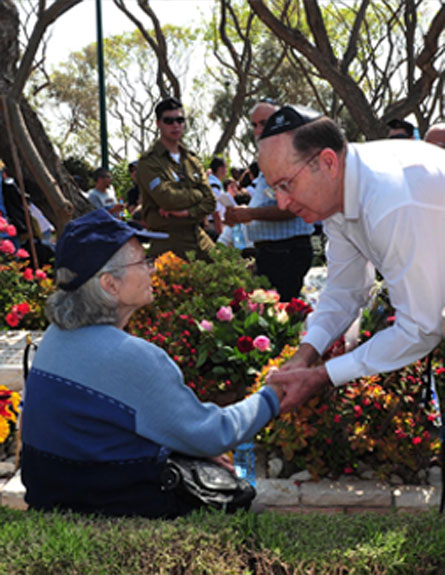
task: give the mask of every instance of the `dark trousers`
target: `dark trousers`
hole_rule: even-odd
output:
[[[257,275],[265,275],[269,280],[272,286],[277,290],[281,297],[281,301],[289,301],[294,297],[298,297],[302,288],[304,277],[311,267],[313,254],[310,236],[296,236],[284,240],[255,242]]]

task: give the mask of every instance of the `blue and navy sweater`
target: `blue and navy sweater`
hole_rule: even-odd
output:
[[[176,516],[180,505],[174,494],[161,491],[159,476],[166,458],[172,450],[195,456],[219,455],[253,436],[279,411],[279,401],[274,391],[267,387],[237,404],[223,408],[211,403],[202,403],[184,383],[180,369],[161,348],[109,325],[87,327],[69,332],[50,325],[40,345],[27,380],[23,413],[22,480],[27,490],[26,501],[33,507],[41,509],[66,508],[87,512],[100,512],[112,515]]]

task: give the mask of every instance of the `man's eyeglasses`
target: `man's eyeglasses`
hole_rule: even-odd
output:
[[[309,159],[305,161],[302,167],[289,179],[279,183],[266,189],[264,192],[269,198],[275,199],[277,191],[285,194],[290,194],[291,190],[292,183],[311,162],[320,154],[322,150],[318,150],[315,154],[312,155]]]
[[[162,121],[167,125],[173,125],[174,123],[183,124],[185,123],[185,117],[181,116],[177,116],[179,117],[166,117],[162,118]]]

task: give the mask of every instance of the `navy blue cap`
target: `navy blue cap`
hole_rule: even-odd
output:
[[[114,217],[104,208],[100,208],[69,222],[66,226],[56,245],[55,264],[56,269],[66,268],[76,274],[75,278],[67,283],[59,284],[60,288],[66,291],[74,291],[97,273],[113,255],[120,248],[133,237],[142,242],[147,242],[154,238],[161,239],[168,238],[168,234],[157,232],[151,232],[133,227]]]
[[[262,139],[279,134],[284,132],[291,131],[322,117],[322,114],[306,107],[298,106],[285,105],[269,117],[269,118],[260,137]]]

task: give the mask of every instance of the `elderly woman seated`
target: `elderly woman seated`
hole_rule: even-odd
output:
[[[55,508],[111,515],[137,515],[172,518],[189,512],[192,508],[177,492],[163,490],[160,477],[168,455],[173,451],[200,457],[218,456],[251,437],[280,412],[281,388],[269,385],[239,403],[223,408],[211,403],[201,403],[185,384],[180,369],[160,347],[124,332],[124,327],[135,310],[153,302],[151,279],[153,269],[140,242],[148,240],[151,233],[133,228],[100,209],[69,222],[57,245],[56,253],[57,291],[48,299],[46,313],[51,323],[40,344],[27,380],[23,416],[22,480],[26,488],[26,500],[32,508],[47,510]]]

